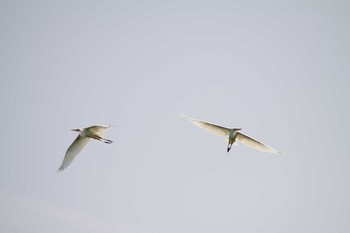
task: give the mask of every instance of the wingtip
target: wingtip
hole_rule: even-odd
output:
[[[190,121],[195,119],[192,118],[187,116],[188,115],[183,114],[179,114],[180,117],[185,118],[185,119]]]
[[[278,154],[282,156],[287,156],[287,154],[283,152],[280,152],[279,150]]]
[[[279,151],[275,151],[274,154],[282,156],[286,156],[287,155],[283,152]]]

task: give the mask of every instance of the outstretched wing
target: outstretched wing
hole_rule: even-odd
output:
[[[99,134],[104,132],[108,130],[112,127],[116,127],[114,126],[110,124],[111,125],[105,126],[92,126],[85,129],[88,132],[97,133]]]
[[[226,137],[229,135],[230,131],[230,129],[217,125],[202,121],[190,118],[184,115],[181,115],[195,125],[214,134],[221,136],[225,136]]]
[[[67,150],[66,154],[62,163],[59,169],[59,171],[61,171],[65,169],[71,164],[74,159],[81,151],[87,143],[88,143],[89,139],[88,137],[83,137],[79,135],[78,136],[75,140],[70,146]]]
[[[265,152],[277,154],[282,154],[282,153],[260,142],[254,139],[239,132],[237,132],[237,136],[236,140],[254,149]]]

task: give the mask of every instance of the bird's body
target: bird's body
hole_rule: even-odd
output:
[[[113,126],[111,125],[110,125],[106,127],[104,126],[93,126],[85,128],[72,129],[72,131],[80,132],[78,136],[70,146],[67,150],[63,161],[59,169],[59,171],[61,171],[65,169],[70,165],[73,160],[81,151],[91,138],[98,140],[105,143],[110,144],[112,143],[112,141],[108,139],[102,138],[102,133],[108,130]]]
[[[252,138],[243,134],[240,132],[241,128],[232,128],[232,129],[213,124],[206,122],[194,119],[188,117],[183,115],[184,119],[185,118],[195,125],[201,128],[217,135],[226,137],[228,143],[227,150],[228,153],[231,149],[232,145],[236,143],[236,142],[240,142],[248,146],[257,150],[270,153],[280,154],[282,153]]]

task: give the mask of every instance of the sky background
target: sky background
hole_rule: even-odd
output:
[[[173,233],[294,232],[350,232],[349,112],[350,6],[349,1],[195,1],[39,1],[0,1],[0,100],[2,128],[0,154],[0,225],[3,232],[23,233],[62,232]],[[225,126],[243,128],[243,132],[287,154],[283,157],[260,152],[241,145],[226,153],[226,141],[202,130],[181,118],[180,114]],[[77,135],[69,129],[111,123],[119,126],[105,133],[105,137],[114,141],[112,145],[91,141],[64,172],[56,173],[67,149]]]

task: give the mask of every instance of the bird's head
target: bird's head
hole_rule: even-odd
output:
[[[82,129],[80,128],[76,128],[78,129],[71,129],[72,131],[81,132],[82,132]]]

